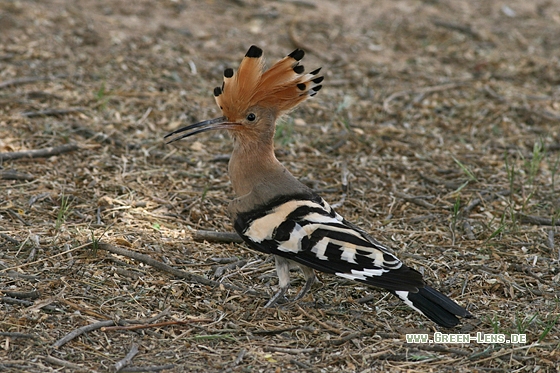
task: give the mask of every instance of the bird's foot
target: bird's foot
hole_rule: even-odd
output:
[[[265,308],[270,308],[274,306],[282,300],[288,301],[286,300],[285,294],[287,290],[287,287],[282,288],[282,286],[277,293],[270,299],[264,307]]]

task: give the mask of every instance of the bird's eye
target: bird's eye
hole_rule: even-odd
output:
[[[246,118],[247,120],[252,122],[253,121],[256,119],[256,115],[253,113],[249,113]]]

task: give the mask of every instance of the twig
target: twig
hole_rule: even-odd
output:
[[[460,187],[460,186],[464,184],[464,181],[450,181],[433,177],[428,176],[421,173],[420,172],[420,177],[425,180],[431,183],[438,185],[442,185],[449,189],[456,189]]]
[[[36,111],[22,112],[21,115],[29,118],[43,116],[57,116],[78,112],[82,112],[86,109],[82,108],[77,107],[79,108],[57,109],[49,109]]]
[[[18,277],[29,279],[37,280],[41,279],[37,276],[29,275],[24,275],[17,272],[13,271],[14,269],[18,269],[35,264],[54,259],[54,258],[62,256],[85,247],[89,246],[91,244],[83,244],[60,253],[56,254],[50,256],[45,258],[39,259],[33,262],[28,262],[24,264],[2,269],[1,273],[5,270],[8,275]]]
[[[182,278],[190,282],[215,287],[223,286],[227,289],[239,291],[254,295],[260,295],[259,293],[233,285],[210,280],[204,277],[174,268],[168,265],[153,259],[149,256],[104,243],[97,243],[97,249],[105,250],[116,254],[126,256],[151,266],[159,270],[173,275],[177,277]]]
[[[78,145],[72,143],[59,146],[41,149],[25,151],[13,152],[0,153],[0,161],[13,160],[23,158],[35,158],[48,157],[68,152],[74,151],[78,149]]]
[[[508,190],[502,190],[494,193],[487,191],[480,194],[484,194],[481,198],[477,198],[473,199],[470,203],[461,210],[460,215],[464,218],[468,217],[474,208],[481,204],[483,200],[486,202],[490,202],[502,196],[508,196],[511,192]]]
[[[330,340],[330,344],[331,343],[335,345],[340,345],[350,340],[361,337],[370,335],[374,335],[376,331],[376,329],[368,329],[359,332],[351,333],[343,337],[338,339]]]
[[[346,162],[342,162],[341,179],[341,186],[342,192],[341,199],[337,202],[331,205],[334,208],[338,208],[342,206],[345,202],[347,196],[348,190],[348,175],[350,174],[348,170]]]
[[[239,352],[236,358],[233,363],[234,366],[239,365],[243,359],[247,352],[247,350],[243,348],[239,351]]]
[[[0,61],[9,60],[13,58],[14,58],[15,54],[11,53],[7,53],[0,55]]]
[[[554,251],[555,245],[555,233],[554,229],[550,229],[548,232],[547,237],[547,245],[551,252]],[[560,260],[560,249],[559,251],[559,255],[558,259]]]
[[[555,221],[551,218],[547,218],[538,216],[527,215],[520,213],[518,215],[519,222],[523,223],[537,225],[543,225],[552,226],[559,225],[558,222],[559,221]]]
[[[13,298],[9,297],[0,296],[0,303],[12,304],[25,306],[30,307],[36,306],[34,302],[26,300]],[[61,311],[60,309],[54,306],[49,305],[45,305],[41,307],[38,307],[49,311]]]
[[[134,330],[152,328],[156,328],[164,326],[175,325],[181,325],[198,322],[211,322],[215,320],[209,319],[193,319],[191,320],[181,320],[164,322],[148,324],[118,326],[101,327],[101,331],[106,332],[106,331],[129,330]]]
[[[85,333],[96,330],[106,327],[114,325],[116,321],[110,320],[106,320],[84,326],[80,328],[76,329],[69,333],[65,336],[54,343],[51,347],[57,349],[77,337]]]
[[[303,315],[317,323],[317,324],[330,331],[336,334],[341,335],[342,331],[336,328],[331,326],[325,322],[321,321],[314,316],[305,311],[302,307],[296,304],[296,306]]]
[[[475,235],[472,227],[468,221],[464,219],[463,224],[463,229],[469,240],[476,240],[476,236]]]
[[[488,85],[485,85],[484,87],[484,91],[493,98],[503,103],[506,103],[507,101],[504,96],[500,95]]]
[[[139,351],[138,346],[138,344],[134,343],[131,348],[130,350],[124,358],[116,363],[115,362],[114,368],[117,372],[129,364]]]
[[[15,245],[20,245],[21,243],[16,239],[6,234],[2,233],[0,233],[0,237],[4,238],[6,240]]]
[[[280,0],[283,2],[295,5],[295,6],[299,6],[312,9],[316,9],[317,7],[317,5],[313,2],[309,1],[297,0]]]
[[[548,151],[553,152],[551,151],[556,151],[560,150],[560,143],[556,143],[554,144],[550,144],[545,146],[545,150]]]
[[[436,206],[430,203],[419,197],[406,194],[398,191],[394,191],[393,193],[398,197],[404,199],[405,201],[413,203],[419,206],[424,207],[429,209],[433,209],[437,207]]]
[[[462,350],[448,348],[440,345],[432,345],[418,344],[415,348],[428,351],[441,352],[454,354],[460,356],[466,356],[470,355],[470,352]]]
[[[53,76],[46,76],[32,77],[28,77],[10,80],[4,82],[0,82],[0,89],[3,89],[7,87],[26,84],[41,81],[46,81],[65,78],[68,76],[66,75],[57,75]]]
[[[22,338],[35,339],[39,337],[36,335],[23,333],[15,332],[0,332],[0,336],[3,336],[13,338]]]
[[[40,297],[40,292],[36,290],[31,291],[27,292],[16,291],[6,290],[2,290],[3,293],[9,297],[11,297],[21,299],[29,298],[32,299],[36,299]]]
[[[31,181],[35,178],[31,174],[18,172],[14,170],[3,170],[1,171],[0,172],[0,179],[9,180],[20,180]]]
[[[235,256],[233,257],[224,257],[226,258],[216,257],[210,258],[210,260],[216,263],[221,264],[228,264],[232,263],[237,262],[240,260],[239,257]]]
[[[467,35],[479,40],[482,39],[479,34],[479,33],[474,30],[473,30],[471,26],[467,26],[440,20],[432,20],[432,23],[436,26],[437,26],[449,29],[460,32]]]
[[[215,271],[214,274],[214,278],[218,278],[224,275],[225,272],[232,270],[238,267],[242,267],[246,265],[248,261],[244,260],[238,260],[238,261],[231,263],[228,264],[224,266],[218,266]]]
[[[383,101],[383,108],[386,112],[390,114],[396,113],[390,109],[389,104],[397,98],[409,95],[413,95],[420,94],[425,95],[425,94],[448,90],[463,86],[467,84],[466,82],[458,82],[454,83],[449,83],[435,86],[425,87],[420,88],[416,89],[406,90],[394,92]]]
[[[299,327],[286,327],[288,328],[284,328],[269,330],[252,330],[251,332],[252,334],[263,335],[274,335],[283,333],[289,331],[297,330],[301,328]]]
[[[302,369],[308,370],[312,370],[313,368],[313,367],[309,365],[298,361],[294,359],[291,359],[290,362],[291,363],[297,366]]]
[[[108,134],[100,132],[96,132],[88,128],[75,124],[71,127],[76,133],[82,136],[87,139],[90,139],[99,143],[106,143],[113,144],[117,147],[124,148],[130,150],[138,148],[140,146],[137,144],[128,144],[116,138],[117,134],[114,131]]]
[[[154,366],[132,366],[124,367],[124,368],[119,371],[121,372],[158,372],[164,370],[170,370],[176,367],[175,366],[174,364],[166,364],[168,365]]]
[[[90,371],[90,370],[81,365],[70,362],[62,359],[56,358],[52,356],[37,356],[41,359],[52,364],[56,365],[61,366],[79,371],[83,371],[85,370]]]
[[[5,210],[10,214],[8,215],[10,215],[21,222],[22,223],[27,226],[30,226],[31,224],[24,220],[17,212],[12,209],[9,208]]]
[[[109,316],[105,314],[101,314],[92,310],[88,308],[86,308],[68,300],[62,297],[57,297],[57,301],[73,309],[78,311],[82,314],[91,316],[98,319],[106,319],[110,318]]]
[[[0,270],[0,275],[5,275],[12,278],[20,278],[28,280],[36,281],[40,281],[38,280],[42,279],[38,276],[33,275],[29,275],[21,273],[11,270],[13,268],[2,268],[1,272]],[[25,264],[23,265],[17,267],[20,267],[25,266]]]
[[[192,238],[196,241],[202,241],[224,243],[243,243],[242,239],[237,233],[233,232],[223,232],[203,230],[196,230]]]
[[[171,307],[169,307],[164,310],[158,314],[150,318],[142,320],[125,320],[126,323],[133,324],[148,324],[153,323],[158,320],[164,317],[169,315]]]
[[[285,353],[290,354],[298,354],[315,352],[318,349],[314,348],[287,348],[270,346],[266,346],[265,348],[264,346],[264,351],[275,352]]]
[[[481,204],[482,200],[479,198],[475,198],[466,206],[462,209],[461,214],[463,217],[467,217],[472,211],[472,210],[480,204]]]

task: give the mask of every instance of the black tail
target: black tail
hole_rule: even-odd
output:
[[[456,316],[465,317],[472,317],[472,315],[465,309],[446,296],[434,289],[426,285],[415,293],[406,291],[395,291],[394,293],[410,307],[421,313],[439,325],[445,327],[450,328],[456,326],[460,321]]]

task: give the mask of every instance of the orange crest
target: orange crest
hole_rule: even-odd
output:
[[[248,109],[255,106],[270,108],[275,110],[277,115],[284,113],[294,108],[304,100],[315,95],[321,88],[322,76],[317,76],[320,68],[304,75],[304,67],[298,63],[304,56],[304,50],[297,49],[276,63],[264,73],[263,50],[253,45],[249,49],[236,72],[230,68],[224,70],[224,80],[222,86],[214,89],[215,98],[224,115],[231,120],[243,117]]]

